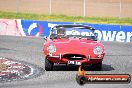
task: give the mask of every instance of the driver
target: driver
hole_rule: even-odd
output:
[[[57,36],[60,38],[64,37],[66,32],[64,28],[65,27],[62,27],[58,29],[57,32]]]

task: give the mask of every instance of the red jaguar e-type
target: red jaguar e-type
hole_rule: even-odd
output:
[[[100,42],[97,39],[97,34],[95,33],[95,29],[89,26],[82,25],[76,24],[72,24],[74,25],[58,25],[53,27],[50,34],[49,38],[45,38],[44,48],[45,64],[45,70],[49,71],[53,70],[53,67],[55,63],[59,64],[76,65],[82,65],[84,66],[91,65],[93,69],[100,70],[101,70],[102,66],[102,64],[103,58],[105,54],[104,49],[104,45]]]

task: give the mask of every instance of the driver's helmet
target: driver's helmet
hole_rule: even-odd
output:
[[[60,27],[57,31],[58,38],[59,37],[64,37],[66,32],[64,28],[65,27]]]

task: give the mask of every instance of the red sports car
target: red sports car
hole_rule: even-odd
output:
[[[102,66],[102,64],[103,58],[105,54],[104,49],[104,45],[100,42],[97,39],[97,34],[95,33],[95,29],[89,26],[82,25],[76,24],[72,25],[58,25],[53,27],[51,31],[49,38],[45,38],[44,48],[45,64],[45,70],[49,71],[53,70],[53,67],[55,63],[59,64],[74,65],[82,65],[84,66],[91,65],[93,69],[100,70],[101,70]]]

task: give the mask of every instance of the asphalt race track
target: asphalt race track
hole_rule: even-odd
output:
[[[76,68],[71,68],[70,70],[70,67],[66,69],[65,66],[62,66],[58,68],[53,68],[57,71],[44,71],[44,65],[43,48],[43,44],[44,40],[42,38],[24,37],[18,37],[4,36],[0,36],[0,57],[4,57],[25,62],[36,65],[41,68],[43,68],[43,73],[40,75],[31,79],[29,79],[22,81],[16,81],[10,82],[0,83],[0,88],[54,88],[52,87],[57,88],[92,88],[130,88],[132,87],[132,83],[126,84],[86,84],[83,86],[78,85],[75,79],[77,71]],[[105,59],[104,57],[103,67],[102,71],[87,71],[88,74],[94,74],[98,73],[103,74],[105,73],[110,74],[114,73],[115,74],[124,73],[132,75],[132,43],[127,43],[109,42],[103,42],[105,46],[106,54]],[[61,71],[64,70],[66,71]]]

